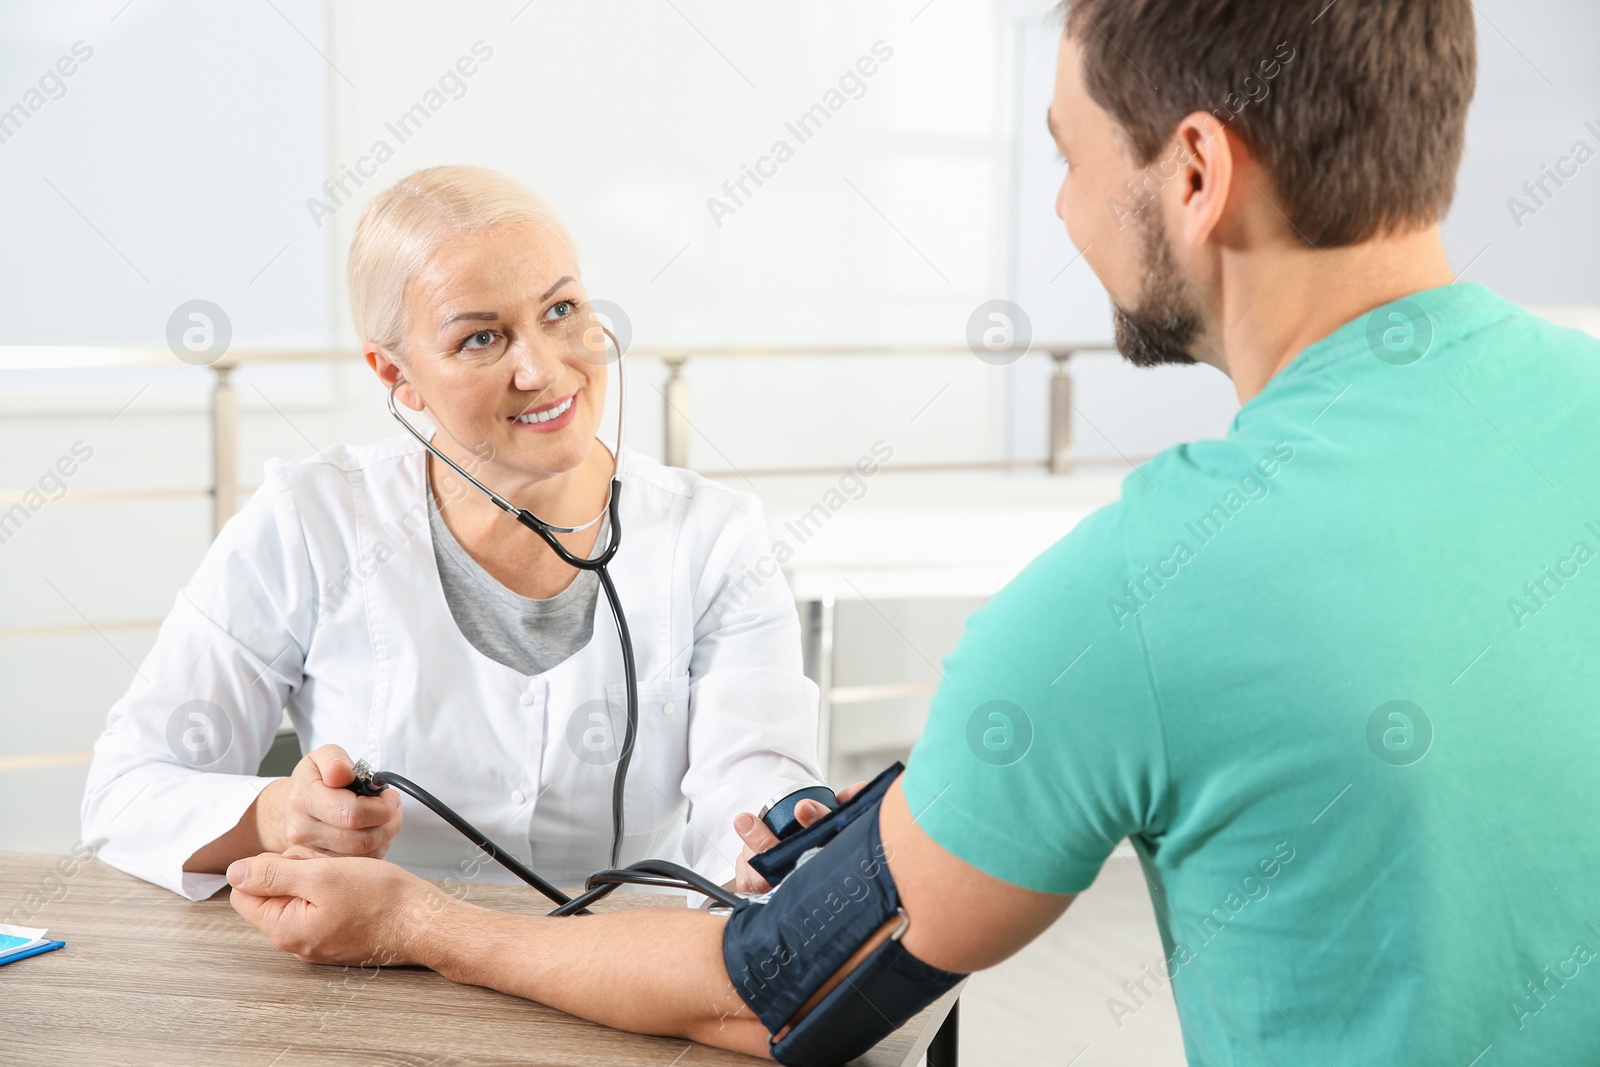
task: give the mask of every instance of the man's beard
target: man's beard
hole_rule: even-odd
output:
[[[1152,367],[1164,364],[1191,364],[1196,362],[1191,349],[1202,328],[1202,320],[1191,299],[1159,222],[1137,216],[1135,224],[1141,232],[1144,285],[1136,306],[1128,310],[1114,304],[1115,346],[1131,364],[1140,367]]]

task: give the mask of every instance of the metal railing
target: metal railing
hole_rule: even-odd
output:
[[[240,366],[309,363],[356,363],[361,355],[354,349],[235,349],[206,365],[213,375],[209,408],[213,484],[199,492],[212,497],[214,533],[237,511],[241,497],[239,471],[239,404],[231,373]],[[666,465],[688,467],[690,392],[682,370],[691,359],[769,358],[875,356],[972,356],[966,346],[881,345],[844,347],[636,347],[628,350],[628,359],[661,360],[669,373],[663,393],[663,455]],[[1044,468],[1060,476],[1073,468],[1071,358],[1076,353],[1108,350],[1110,345],[1085,343],[1032,349],[1027,355],[1047,355],[1054,363],[1048,406],[1048,452],[1042,460],[920,465],[917,470],[958,470]],[[165,349],[108,347],[0,347],[0,370],[86,370],[147,367],[174,369],[188,366]],[[93,494],[96,499],[133,499],[192,494],[175,490],[129,491]],[[0,508],[11,502],[14,493],[0,489]],[[780,473],[812,473],[795,469]]]

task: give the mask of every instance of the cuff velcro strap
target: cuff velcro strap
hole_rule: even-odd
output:
[[[822,1067],[848,1061],[864,1053],[960,981],[964,976],[935,968],[914,957],[897,939],[885,942],[771,1048],[775,1059],[789,1067]]]

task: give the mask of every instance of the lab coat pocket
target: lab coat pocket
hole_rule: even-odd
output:
[[[631,841],[647,836],[664,841],[674,836],[684,820],[688,805],[681,788],[688,766],[689,678],[682,677],[640,686],[639,719],[625,794],[626,837]],[[607,686],[607,704],[623,712],[617,716],[618,744],[619,748],[625,721],[626,687],[620,683]]]

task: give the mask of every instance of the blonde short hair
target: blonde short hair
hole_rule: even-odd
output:
[[[517,179],[491,169],[452,164],[415,171],[378,195],[364,207],[352,240],[346,271],[353,324],[362,343],[375,343],[393,358],[404,358],[406,329],[404,295],[406,284],[441,244],[453,238],[505,223],[529,223],[545,227],[559,239],[576,261],[576,248],[560,220],[542,197]]]

